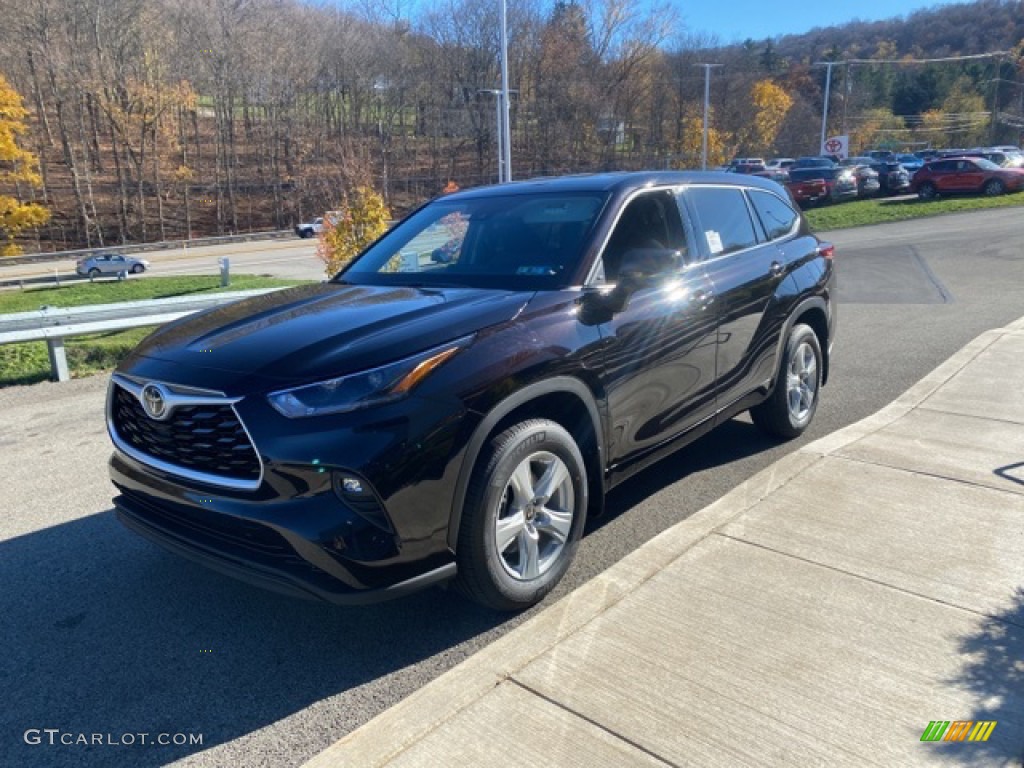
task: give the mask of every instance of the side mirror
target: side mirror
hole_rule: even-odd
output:
[[[591,291],[584,296],[581,319],[585,324],[599,324],[608,321],[612,316],[625,310],[633,293],[640,289],[676,275],[683,264],[682,254],[680,250],[657,248],[635,248],[627,251],[622,256],[614,288],[609,291]]]

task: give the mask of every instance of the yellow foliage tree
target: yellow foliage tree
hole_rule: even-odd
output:
[[[748,125],[743,138],[748,151],[770,153],[784,121],[793,103],[792,97],[779,86],[770,80],[766,79],[755,82],[751,89],[751,101],[753,108],[753,116]]]
[[[36,185],[42,183],[37,171],[38,161],[32,153],[20,147],[17,142],[18,136],[26,132],[25,119],[29,112],[23,107],[21,97],[1,74],[0,76],[0,185],[11,186],[21,183]],[[0,229],[6,241],[0,249],[0,255],[14,255],[21,252],[21,248],[13,242],[14,238],[26,229],[42,225],[49,219],[50,213],[46,208],[34,203],[24,203],[12,195],[0,194]]]
[[[703,134],[703,117],[691,116],[683,118],[682,123],[681,139],[678,149],[682,161],[676,164],[683,168],[699,168],[701,163]],[[707,162],[709,168],[724,164],[727,160],[727,149],[728,135],[712,127],[713,109],[709,113],[709,121],[707,151]]]
[[[325,264],[325,270],[328,276],[333,276],[351,261],[358,254],[387,230],[390,214],[382,196],[369,186],[358,186],[351,196],[346,195],[337,214],[325,216],[317,247],[317,255]]]
[[[888,139],[901,138],[905,129],[904,119],[894,115],[890,109],[886,108],[867,109],[861,114],[862,119],[857,127],[850,131],[850,145],[853,150],[852,154],[857,154],[883,144]]]

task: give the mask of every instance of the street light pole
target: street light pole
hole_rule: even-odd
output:
[[[496,121],[497,169],[498,167],[498,184],[506,182],[505,173],[505,159],[503,147],[503,140],[504,136],[502,116],[502,91],[499,89],[479,89],[478,93],[485,93],[495,96]]]
[[[502,135],[498,145],[504,167],[504,177],[503,181],[507,182],[512,180],[511,166],[510,96],[508,72],[507,6],[507,0],[501,0],[500,7],[501,85],[501,94],[499,98],[500,112],[499,127]]]
[[[705,73],[704,101],[703,120],[702,149],[702,170],[707,170],[707,155],[708,133],[710,85],[710,72],[712,68],[723,66],[720,64],[700,63],[695,65],[703,68]]]

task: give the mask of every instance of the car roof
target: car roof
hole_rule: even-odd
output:
[[[741,185],[777,191],[778,183],[763,178],[716,171],[637,171],[574,175],[554,177],[542,177],[496,185],[466,189],[444,196],[445,200],[552,193],[597,192],[626,194],[649,187],[674,185],[719,184],[734,186]]]

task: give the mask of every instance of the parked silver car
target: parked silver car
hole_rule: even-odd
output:
[[[145,271],[150,265],[149,261],[119,254],[109,253],[104,253],[78,260],[76,266],[76,273],[93,278],[103,275],[117,275],[123,273],[139,274]]]

